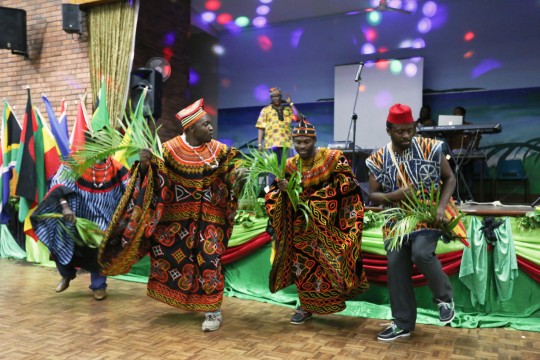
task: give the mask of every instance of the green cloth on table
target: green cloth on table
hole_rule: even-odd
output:
[[[488,282],[491,278],[490,274],[491,270],[497,291],[497,300],[502,301],[509,300],[512,296],[514,281],[518,274],[518,269],[516,255],[512,239],[512,233],[509,218],[503,219],[503,223],[494,231],[497,237],[497,241],[491,252],[487,251],[488,244],[482,230],[483,223],[478,217],[471,217],[469,221],[468,230],[468,237],[471,247],[463,249],[462,262],[460,269],[459,277],[465,286],[469,289],[471,297],[471,301],[473,305],[479,304],[485,305],[488,286]],[[489,262],[490,254],[493,254],[493,262]]]

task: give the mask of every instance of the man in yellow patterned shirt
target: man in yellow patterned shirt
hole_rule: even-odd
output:
[[[265,149],[273,151],[278,156],[278,160],[281,160],[281,156],[284,148],[292,148],[292,140],[291,121],[297,122],[301,116],[287,93],[287,101],[282,101],[282,94],[281,89],[274,87],[269,90],[270,94],[271,104],[263,108],[260,113],[256,126],[258,129],[258,151]]]

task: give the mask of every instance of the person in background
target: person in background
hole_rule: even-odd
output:
[[[163,144],[163,159],[147,150],[140,151],[140,162],[132,168],[132,178],[116,212],[100,249],[99,260],[104,272],[110,275],[124,273],[135,263],[149,252],[151,260],[151,266],[147,289],[148,296],[172,306],[188,311],[205,312],[202,331],[206,332],[218,330],[222,321],[221,307],[225,282],[221,258],[232,232],[241,180],[236,159],[241,155],[238,150],[213,139],[213,129],[210,116],[204,109],[204,100],[200,99],[176,114],[184,129],[184,134],[173,138]]]
[[[370,199],[373,203],[387,207],[403,207],[410,193],[423,187],[428,189],[433,185],[440,188],[440,199],[437,212],[437,221],[445,221],[445,210],[456,184],[456,180],[448,162],[443,154],[441,141],[415,136],[416,126],[410,109],[407,105],[395,104],[389,110],[386,126],[391,142],[370,156],[366,161],[369,171]],[[448,277],[444,272],[435,252],[441,231],[433,228],[433,224],[420,223],[414,232],[409,234],[400,248],[389,251],[387,237],[389,230],[389,224],[383,225],[383,236],[387,250],[387,262],[388,286],[392,315],[394,319],[391,325],[379,333],[377,338],[385,342],[408,336],[415,329],[417,310],[415,295],[411,276],[413,264],[426,276],[429,288],[433,295],[433,300],[439,308],[439,320],[445,324],[451,322],[455,316],[453,298],[453,290]]]
[[[461,150],[477,150],[481,139],[481,135],[474,133],[457,133],[450,136],[446,138],[449,149],[455,153]],[[470,125],[474,123],[466,121],[466,109],[460,106],[458,106],[453,109],[453,115],[459,115],[463,117],[463,125]]]
[[[429,105],[423,105],[421,109],[419,114],[419,118],[416,121],[416,125],[419,126],[435,126],[436,122],[432,119],[431,108]]]
[[[273,152],[277,155],[278,160],[280,162],[284,148],[292,149],[291,125],[292,121],[297,122],[301,116],[288,93],[285,101],[282,100],[282,93],[280,88],[274,87],[269,89],[271,104],[262,108],[255,126],[258,130],[258,151],[269,150]],[[274,181],[273,176],[269,175],[269,185]]]
[[[369,286],[364,273],[361,256],[361,241],[364,211],[360,185],[356,180],[348,163],[341,151],[315,147],[316,141],[316,133],[313,125],[302,119],[294,129],[292,134],[295,150],[299,154],[287,160],[285,179],[276,179],[265,198],[267,211],[274,231],[274,244],[275,256],[270,274],[270,290],[274,293],[294,283],[297,287],[300,304],[291,318],[291,324],[301,324],[314,314],[328,314],[342,311],[346,306],[346,300],[351,299],[367,290]],[[299,170],[301,166],[302,190],[300,197],[308,206],[312,214],[307,220],[300,212],[295,210],[286,192],[291,174]]]
[[[80,239],[73,239],[79,236],[74,225],[79,217],[92,221],[97,224],[100,230],[105,231],[125,190],[128,179],[128,170],[120,163],[110,157],[103,161],[99,161],[89,168],[85,172],[79,179],[73,180],[69,174],[70,170],[66,165],[62,165],[51,181],[51,187],[45,198],[41,201],[31,218],[35,233],[42,243],[49,248],[61,277],[55,292],[62,292],[68,288],[71,282],[76,276],[78,267],[90,272],[91,281],[90,288],[96,301],[106,299],[107,277],[101,274],[98,262],[98,246],[91,247],[81,243]],[[38,216],[51,213],[63,214],[63,218],[44,218]]]

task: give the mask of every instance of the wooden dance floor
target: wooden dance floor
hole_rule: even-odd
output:
[[[316,316],[302,325],[293,325],[288,322],[292,312],[290,308],[258,302],[225,297],[223,308],[224,321],[219,331],[205,334],[200,330],[203,314],[184,312],[146,297],[145,284],[109,279],[109,298],[100,302],[94,300],[88,287],[90,280],[88,273],[81,273],[64,293],[57,294],[54,290],[59,278],[55,269],[37,266],[23,261],[0,259],[0,359],[145,359],[288,359],[527,359],[540,359],[540,333],[511,330],[503,328],[487,329],[462,329],[419,324],[413,336],[387,343],[376,340],[376,335],[387,321],[334,315]]]

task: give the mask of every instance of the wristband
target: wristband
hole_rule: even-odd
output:
[[[295,103],[291,102],[288,104],[292,107],[294,104]]]

